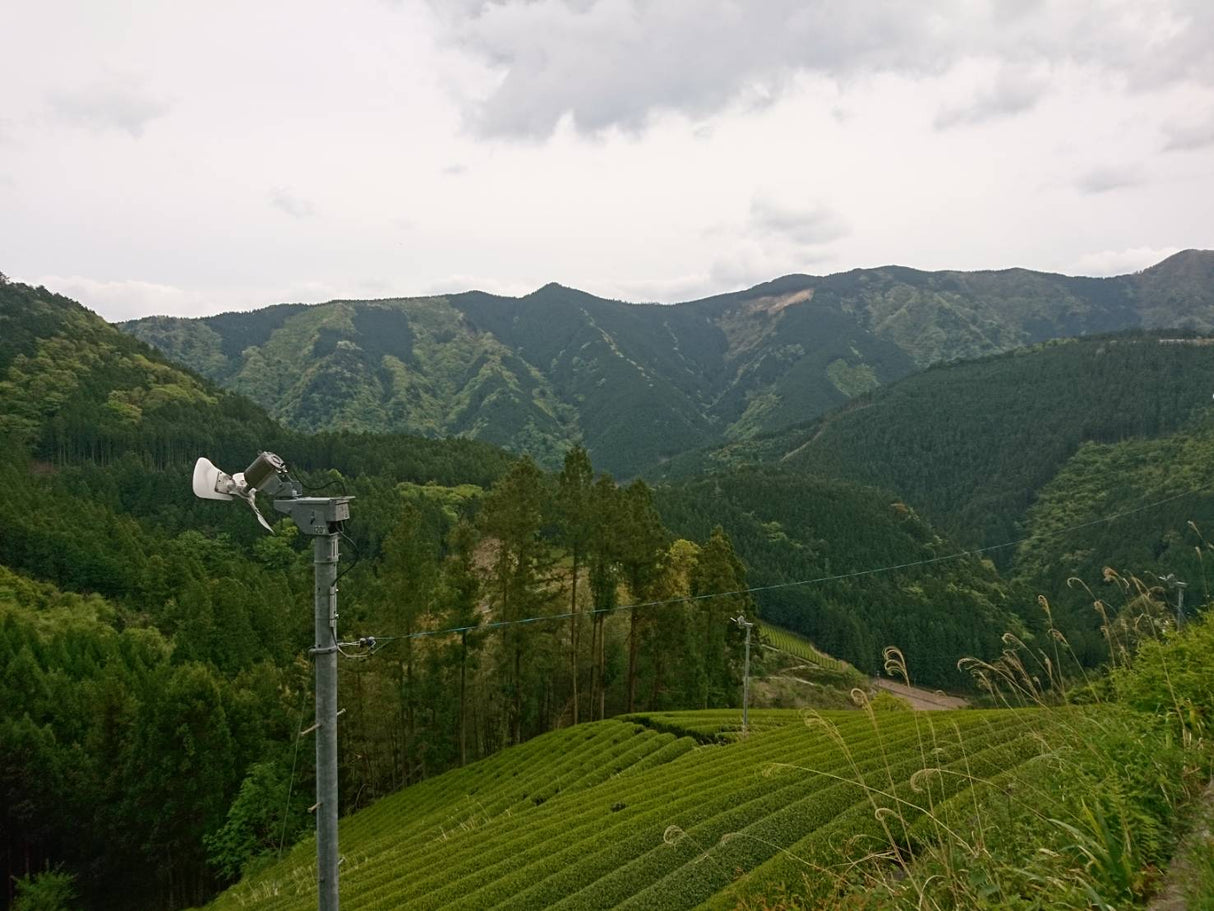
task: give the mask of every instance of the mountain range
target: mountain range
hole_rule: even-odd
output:
[[[1016,269],[988,272],[925,272],[893,266],[823,276],[789,275],[744,291],[674,305],[624,304],[551,283],[519,299],[472,292],[433,297],[282,305],[197,319],[148,316],[120,327],[225,388],[247,394],[287,426],[301,430],[399,431],[429,436],[467,436],[530,454],[551,467],[572,441],[583,441],[598,466],[625,478],[693,449],[751,438],[817,417],[855,397],[936,363],[989,355],[1051,339],[1154,327],[1214,330],[1214,252],[1189,250],[1133,275],[1088,279]]]

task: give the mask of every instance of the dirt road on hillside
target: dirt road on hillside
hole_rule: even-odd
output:
[[[967,707],[969,703],[965,699],[935,691],[931,691],[880,678],[874,678],[872,682],[876,686],[908,701],[914,709],[926,711],[955,709]]]

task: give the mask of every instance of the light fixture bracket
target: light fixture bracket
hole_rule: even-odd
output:
[[[352,495],[331,498],[304,497],[274,500],[274,510],[289,516],[305,535],[316,536],[335,534],[339,529],[339,524],[349,519],[350,514],[349,505]]]

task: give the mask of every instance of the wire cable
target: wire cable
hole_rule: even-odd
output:
[[[852,579],[961,559],[1011,547],[1036,538],[1050,538],[1113,521],[1190,496],[1208,492],[1214,486],[1212,482],[1201,487],[1185,491],[1144,505],[1086,522],[1034,535],[1028,535],[1004,543],[969,549],[926,559],[796,581],[775,583],[730,591],[709,593],[621,605],[615,607],[576,612],[593,616],[628,610],[637,610],[674,604],[700,601],[717,598],[735,597],[776,590]],[[567,619],[576,616],[574,612],[568,612],[436,630],[422,630],[407,635],[376,637],[376,647],[371,654],[390,642],[406,639],[416,639],[477,631],[487,631],[511,626]]]
[[[277,854],[278,858],[281,858],[284,844],[286,831],[290,815],[290,801],[292,796],[300,744],[302,740],[303,734],[299,729],[303,719],[303,706],[307,691],[307,687],[301,687],[300,696],[300,704],[297,713],[299,720],[296,726],[297,730],[296,744],[290,776],[286,802],[284,809],[283,820]]]
[[[357,545],[351,537],[344,532],[344,522],[338,533],[341,538],[348,543],[354,551],[354,560],[350,563],[336,575],[333,582],[334,588],[342,577],[353,569],[361,561],[361,553]]]
[[[312,493],[316,493],[332,487],[336,485],[340,486],[342,496],[348,495],[348,490],[345,478],[338,474],[334,477],[330,477],[328,481],[316,486],[310,486],[306,484],[301,480],[298,482],[303,490]]]

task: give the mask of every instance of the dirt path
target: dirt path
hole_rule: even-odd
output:
[[[931,691],[880,678],[873,678],[874,685],[908,701],[914,709],[926,711],[957,709],[967,707],[969,703],[963,698],[952,696],[936,691]]]

